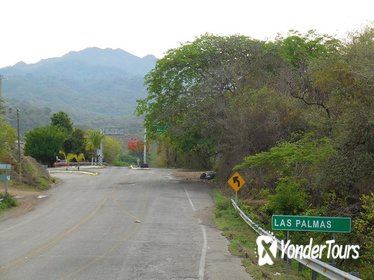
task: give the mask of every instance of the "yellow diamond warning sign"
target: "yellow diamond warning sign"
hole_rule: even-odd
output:
[[[240,188],[244,186],[246,182],[241,175],[237,172],[236,171],[228,181],[228,184],[233,188],[235,192],[237,192],[241,189]]]

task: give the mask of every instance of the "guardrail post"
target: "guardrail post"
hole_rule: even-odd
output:
[[[351,275],[356,277],[360,277],[359,272],[352,272],[348,273],[351,274]]]
[[[305,266],[301,263],[298,263],[298,272],[301,273],[303,271],[304,267]]]
[[[335,259],[334,258],[331,264],[333,267],[336,267],[337,264]],[[333,236],[333,240],[336,242],[337,242],[336,238],[336,234],[334,233],[331,235]]]
[[[334,267],[336,267],[336,261],[334,260],[333,262],[329,263],[328,264]]]
[[[285,254],[285,259],[286,257],[285,261],[286,259],[287,268],[288,270],[291,266],[291,259],[287,256],[289,255]],[[289,232],[288,230],[286,233],[286,241],[287,243],[290,238],[289,233]]]
[[[317,272],[312,270],[312,280],[317,280],[318,273]]]
[[[290,258],[287,257],[287,267],[289,270],[291,266],[291,262],[292,262]]]

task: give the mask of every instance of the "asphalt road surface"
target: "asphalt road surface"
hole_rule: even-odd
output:
[[[0,224],[0,280],[19,279],[41,280],[46,279],[199,279],[251,279],[241,265],[241,260],[230,255],[227,248],[227,241],[213,225],[211,219],[212,200],[210,187],[203,183],[182,181],[172,176],[172,171],[163,169],[133,170],[122,168],[107,168],[100,171],[100,175],[94,176],[79,174],[59,174],[53,175],[63,180],[60,184],[49,191],[48,196],[35,210],[16,218],[4,220]]]

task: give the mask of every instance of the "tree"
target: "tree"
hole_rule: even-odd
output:
[[[78,170],[79,172],[80,168],[80,164],[84,159],[85,161],[85,157],[83,153],[77,154],[73,154],[71,153],[66,156],[66,158],[70,161],[75,160],[77,162]]]
[[[105,161],[109,163],[113,163],[113,162],[120,154],[122,149],[121,144],[119,141],[111,137],[105,136],[103,143],[104,155]]]
[[[55,126],[46,126],[44,127],[39,127],[32,130],[25,135],[25,154],[33,157],[42,163],[51,166],[59,153],[66,138],[66,132]]]
[[[269,88],[263,88],[259,90],[251,89],[247,89],[231,97],[224,111],[225,115],[220,128],[221,134],[218,149],[221,153],[221,159],[218,164],[219,172],[225,175],[231,173],[232,168],[241,161],[245,155],[253,155],[258,153],[267,151],[281,141],[289,140],[292,134],[301,131],[305,131],[308,125],[303,114],[303,105],[298,102],[291,97],[283,95]]]
[[[310,31],[304,35],[296,31],[291,31],[286,38],[279,37],[272,46],[287,63],[288,65],[281,70],[279,77],[279,82],[278,86],[279,90],[286,92],[296,99],[303,101],[303,103],[309,106],[317,106],[323,109],[330,120],[331,116],[330,108],[326,104],[329,98],[329,92],[325,91],[314,82],[311,75],[311,66],[315,61],[315,65],[328,60],[339,55],[339,51],[343,44],[338,40],[326,35],[319,35],[314,31]]]
[[[364,273],[360,273],[361,279],[370,279],[374,272],[374,265],[373,267],[374,259],[374,192],[369,195],[363,195],[361,199],[362,205],[362,210],[359,217],[355,220],[353,225],[358,235],[358,239],[362,245],[360,249],[360,256],[359,260],[362,266],[364,267],[363,270]]]
[[[319,165],[333,156],[336,152],[329,138],[317,138],[311,133],[293,136],[297,139],[291,141],[284,141],[271,148],[269,151],[258,153],[254,155],[247,156],[242,163],[236,166],[233,170],[252,168],[250,169],[265,168],[266,177],[276,181],[275,193],[270,199],[268,204],[271,212],[278,212],[285,211],[289,214],[295,214],[305,209],[306,199],[308,193],[316,200],[321,202],[322,198],[316,188],[316,178],[315,173],[317,173]],[[300,195],[290,195],[298,192]]]
[[[269,151],[258,153],[254,155],[247,156],[241,164],[237,165],[234,169],[237,170],[247,168],[255,168],[263,166],[267,166],[273,168],[280,177],[293,176],[301,176],[301,171],[305,171],[309,168],[311,168],[334,155],[336,152],[329,138],[325,137],[320,139],[315,137],[313,133],[308,133],[306,134],[294,135],[294,141],[284,141],[271,148]]]
[[[11,148],[14,143],[15,143],[16,137],[15,130],[1,119],[1,116],[0,119],[0,161],[5,161],[10,155]]]
[[[97,150],[99,149],[104,138],[104,133],[103,135],[101,131],[88,130],[86,134],[86,147],[88,151],[91,151],[92,157],[92,165],[94,161],[94,159],[96,163],[97,157]]]
[[[340,197],[344,197],[349,203],[349,209],[345,209],[356,216],[360,210],[360,197],[365,194],[369,194],[374,191],[373,183],[374,177],[374,109],[374,97],[373,93],[374,83],[374,73],[373,69],[374,55],[374,28],[366,28],[364,31],[353,35],[350,42],[345,48],[341,59],[345,66],[335,70],[335,75],[341,77],[335,81],[336,85],[331,85],[331,91],[335,93],[329,104],[332,109],[334,125],[332,129],[332,134],[334,138],[334,143],[337,153],[327,164],[325,170],[321,175],[324,179],[320,186],[327,191],[334,191]],[[341,212],[343,209],[335,207],[331,207],[333,211]]]
[[[167,144],[180,163],[183,162],[188,164],[196,162],[195,167],[209,168],[212,164],[214,158],[219,152],[216,148],[221,136],[217,128],[221,126],[225,118],[224,111],[230,96],[239,92],[250,85],[257,88],[263,86],[265,81],[271,76],[271,71],[261,71],[276,63],[269,58],[274,56],[266,52],[263,42],[257,41],[244,36],[236,36],[222,37],[210,35],[204,35],[199,38],[176,49],[170,50],[164,58],[158,61],[155,68],[146,76],[145,81],[148,88],[149,96],[143,100],[138,101],[137,114],[145,114],[145,122],[149,137],[160,140],[159,136],[161,128],[164,139],[172,139]],[[260,60],[265,67],[257,71]]]
[[[144,152],[144,142],[140,140],[135,138],[130,138],[132,139],[128,140],[128,150],[132,152],[132,153],[138,158],[139,162],[142,157]]]
[[[66,140],[64,143],[63,147],[65,152],[68,153],[78,154],[83,153],[85,152],[86,144],[86,140],[84,131],[80,129],[76,128],[75,128],[72,133]]]
[[[244,36],[236,36],[222,37],[210,35],[204,35],[199,38],[176,49],[169,50],[166,56],[158,61],[155,68],[146,76],[145,80],[149,94],[147,98],[138,102],[137,114],[146,114],[147,133],[151,136],[155,134],[158,127],[162,126],[169,129],[173,125],[179,125],[195,114],[200,113],[199,106],[211,102],[229,92],[234,92],[243,86],[247,80],[246,72],[255,64],[258,57],[264,55],[263,43]]]
[[[75,160],[77,162],[78,170],[80,170],[80,161],[81,163],[84,159],[85,161],[85,157],[83,153],[77,154],[70,153],[66,154],[64,151],[60,151],[60,155],[61,154],[64,156],[65,162],[67,166],[66,165],[66,170],[68,170],[68,166],[69,168],[71,162]]]
[[[63,155],[66,166],[66,170],[68,170],[68,168],[70,165],[71,157],[68,157],[68,156],[65,152],[61,150],[60,152],[59,150],[59,154]]]
[[[54,114],[51,118],[51,125],[55,126],[61,129],[66,132],[67,138],[63,145],[63,149],[65,153],[79,154],[85,152],[86,145],[85,140],[86,142],[84,131],[78,128],[74,128],[71,120],[67,113],[61,111]]]
[[[326,35],[321,35],[313,30],[308,31],[306,34],[302,34],[299,32],[294,30],[290,30],[286,38],[280,36],[277,38],[273,46],[271,43],[271,47],[275,47],[278,51],[282,58],[284,58],[290,65],[296,69],[299,68],[306,70],[311,60],[318,58],[322,56],[327,56],[333,53],[337,53],[337,52],[342,45],[342,42],[330,36]]]
[[[70,135],[73,131],[73,124],[70,118],[66,112],[60,111],[60,112],[53,114],[51,118],[51,125],[54,126],[58,127],[62,129],[66,132],[67,135]]]

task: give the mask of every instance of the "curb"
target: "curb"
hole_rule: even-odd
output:
[[[134,167],[131,165],[130,164],[129,169],[136,170],[150,170],[150,168],[146,168]]]
[[[96,176],[100,174],[99,172],[83,171],[76,171],[66,170],[68,171],[60,170],[49,170],[50,175],[51,174],[56,173],[67,173],[80,174],[87,175]]]

